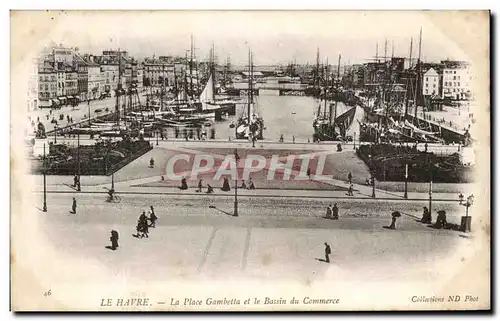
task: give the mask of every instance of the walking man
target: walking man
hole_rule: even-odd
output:
[[[331,219],[332,212],[332,208],[331,203],[327,208],[326,214],[326,218],[329,219]]]
[[[202,192],[202,179],[200,179],[198,185],[198,190],[195,192]]]
[[[353,192],[353,184],[351,184],[348,189],[348,196],[352,196],[354,195]]]
[[[155,223],[157,220],[157,216],[155,214],[153,206],[150,206],[150,220],[151,222],[150,227],[155,228]]]
[[[76,214],[77,207],[77,203],[75,198],[73,196],[72,209],[72,214]]]
[[[336,203],[335,203],[332,209],[332,215],[333,220],[338,220],[339,218],[339,210]]]
[[[352,184],[352,176],[351,172],[349,172],[348,177],[348,184]]]
[[[326,263],[330,263],[329,255],[331,254],[331,249],[329,245],[328,245],[327,242],[324,243],[325,247],[325,259]]]
[[[118,242],[119,236],[117,231],[113,230],[112,229],[110,239],[112,246],[111,244],[111,249],[114,250],[116,250],[117,247],[119,247]]]

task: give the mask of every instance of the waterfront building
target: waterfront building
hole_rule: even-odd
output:
[[[473,77],[469,63],[461,61],[451,61],[448,60],[440,62],[442,63],[443,86],[442,84],[443,91],[442,92],[443,98],[449,98],[455,100],[468,100],[473,99],[474,95],[471,89],[471,84]]]
[[[439,96],[441,95],[440,90],[440,76],[438,72],[433,68],[428,69],[423,75],[423,79],[422,94],[425,96]]]

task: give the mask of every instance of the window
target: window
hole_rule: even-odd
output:
[[[453,80],[456,80],[456,76],[453,76]]]
[[[460,86],[460,82],[457,82],[457,86],[461,87]]]
[[[433,88],[436,88],[436,84],[433,84]]]
[[[460,80],[460,76],[457,76],[457,80]]]
[[[434,96],[436,94],[435,90],[433,90],[432,93]]]
[[[426,94],[428,94],[428,90],[426,88],[425,93]]]
[[[426,81],[429,81],[429,79],[430,78],[426,77]]]

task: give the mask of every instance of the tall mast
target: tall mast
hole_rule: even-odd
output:
[[[341,58],[341,54],[339,54],[338,60],[337,77],[338,78],[340,79],[340,68]],[[335,103],[334,118],[334,123],[337,116],[337,100]]]
[[[162,70],[163,68],[162,77],[162,81],[160,91],[160,111],[163,111],[163,98],[164,92],[165,74],[165,66],[163,62],[162,65]],[[175,70],[175,67],[174,68]]]
[[[328,76],[328,58],[327,56],[326,63],[324,70],[325,79],[324,90],[324,118],[326,118],[327,100],[328,82],[329,77]]]
[[[408,116],[409,99],[410,93],[411,80],[410,77],[411,66],[412,56],[412,49],[413,39],[411,36],[410,46],[409,63],[407,75],[406,97],[405,110],[404,119],[406,120]]]
[[[419,52],[416,69],[417,69],[416,85],[414,103],[414,116],[416,119],[417,115],[418,104],[417,97],[419,96],[419,92],[420,74],[420,66],[421,52],[422,32],[422,28],[420,28],[419,43],[419,48],[418,52]]]
[[[115,108],[117,124],[119,127],[120,123],[120,116],[119,97],[121,89],[121,50],[122,49],[118,48],[118,82],[116,94],[116,103]]]
[[[183,80],[184,88],[184,101],[187,101],[187,93],[188,89],[187,76],[187,70],[184,70],[184,82]],[[188,61],[187,56],[187,51],[185,54],[185,58],[186,62]]]
[[[379,62],[378,57],[378,42],[376,42],[376,57],[375,58],[377,64]]]
[[[175,99],[176,103],[178,100],[178,95],[177,78],[175,64],[175,60],[174,62],[174,71],[173,69],[174,77],[174,85]]]
[[[319,48],[317,48],[316,68],[316,73],[314,83],[316,87],[319,87],[319,79],[320,61],[319,52]]]
[[[387,38],[385,39],[384,52],[384,62],[386,62],[387,54],[387,44],[388,46],[387,42]]]
[[[252,100],[252,84],[251,65],[251,56],[250,49],[249,47],[248,54],[248,60],[249,64],[248,69],[248,98],[247,111],[248,123],[250,123],[250,112]]]
[[[194,93],[193,88],[193,36],[191,35],[190,61],[189,65],[190,77],[190,93],[192,97]]]
[[[212,45],[212,55],[211,68],[212,86],[212,96],[211,98],[214,102],[215,100],[215,93],[216,89],[215,78],[215,51],[214,42]]]

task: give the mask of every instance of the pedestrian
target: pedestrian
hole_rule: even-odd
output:
[[[427,141],[424,146],[425,150],[425,152],[426,154],[428,150],[428,146]]]
[[[74,182],[73,187],[75,187],[76,188],[78,184],[78,176],[76,175],[74,175],[74,180],[73,178]]]
[[[348,177],[348,184],[352,184],[352,174],[353,173],[349,172]]]
[[[284,141],[284,137],[282,133],[279,140],[280,143],[283,143]]]
[[[183,178],[182,176],[180,189],[182,190],[186,190],[188,189],[187,182],[184,176]]]
[[[149,226],[153,228],[155,228],[155,223],[157,220],[158,219],[156,215],[155,214],[153,206],[150,206],[150,218],[151,224]]]
[[[249,178],[248,187],[248,189],[252,190],[255,189],[254,183],[253,182],[251,178]]]
[[[198,192],[202,192],[202,186],[203,188],[202,183],[202,179],[200,179],[198,185],[198,190],[195,191]]]
[[[293,134],[292,139],[293,144],[295,144],[295,137]]]
[[[432,217],[430,212],[429,212],[428,208],[424,206],[423,209],[423,215],[421,219],[422,224],[423,223],[430,224],[432,223]]]
[[[150,162],[150,166],[148,167],[153,168],[154,168],[154,159],[151,157],[149,164]]]
[[[391,214],[392,218],[391,221],[391,225],[388,227],[391,229],[396,229],[396,224],[395,226],[397,218],[401,216],[400,212],[396,211],[395,211]]]
[[[332,211],[332,206],[331,204],[327,207],[326,216],[326,217],[324,218],[331,219]]]
[[[111,244],[111,248],[112,250],[116,250],[119,246],[118,243],[119,235],[117,231],[113,230],[111,230],[111,234],[110,238]]]
[[[348,189],[348,196],[354,196],[353,191],[353,184],[351,184]]]
[[[207,184],[207,192],[205,193],[209,194],[213,193],[213,187],[209,184]]]
[[[247,186],[244,180],[242,180],[242,185],[239,187],[242,189],[247,189]]]
[[[227,177],[224,177],[223,182],[223,187],[220,189],[223,191],[230,191],[229,181]]]
[[[332,216],[333,220],[338,220],[339,218],[339,210],[336,203],[335,203],[332,209]]]
[[[72,214],[76,214],[77,207],[77,203],[75,198],[73,196],[72,207]]]
[[[143,211],[139,218],[139,221],[144,222],[148,223],[147,222],[147,217],[145,211]]]
[[[437,229],[445,228],[447,227],[446,212],[442,210],[441,209],[438,213],[437,219],[434,227],[439,228]]]
[[[325,247],[325,259],[326,263],[330,263],[329,255],[331,254],[331,249],[327,242],[324,243]]]

